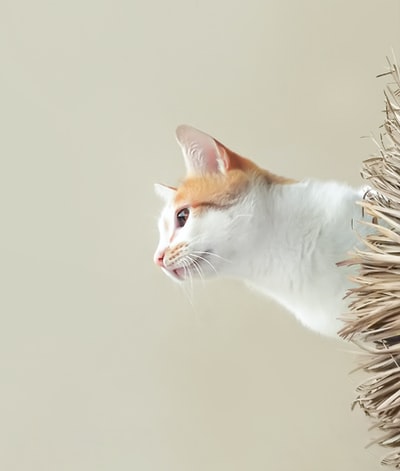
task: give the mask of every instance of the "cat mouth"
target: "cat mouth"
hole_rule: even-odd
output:
[[[187,276],[189,269],[190,271],[190,266],[188,267],[181,267],[174,269],[169,273],[171,273],[173,274],[175,278],[181,281],[185,280]]]
[[[205,275],[204,270],[205,266],[210,265],[208,266],[212,267],[211,263],[207,260],[207,252],[203,252],[201,255],[191,256],[190,259],[186,259],[186,263],[184,265],[174,268],[166,268],[167,272],[175,279],[179,281],[184,281],[190,279],[194,277],[199,278],[203,278]]]

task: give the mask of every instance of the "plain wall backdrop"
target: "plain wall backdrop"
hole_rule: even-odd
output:
[[[176,184],[184,173],[183,161],[173,135],[177,124],[188,123],[210,133],[230,147],[276,173],[295,178],[340,179],[359,186],[361,162],[376,150],[368,135],[380,136],[385,78],[374,78],[387,69],[386,56],[400,51],[400,0],[291,0],[181,0],[161,1],[87,0],[51,1],[2,0],[0,4],[0,162],[0,275],[0,469],[10,471],[290,471],[378,471],[383,450],[363,447],[375,436],[360,411],[350,411],[359,377],[347,374],[359,364],[355,347],[319,337],[305,330],[281,308],[232,281],[220,280],[195,286],[190,299],[151,262],[158,238],[156,222],[161,203],[153,192],[153,182]]]

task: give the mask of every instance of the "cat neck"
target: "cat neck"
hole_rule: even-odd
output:
[[[251,213],[250,224],[243,228],[245,233],[240,245],[247,248],[237,253],[236,275],[254,287],[276,299],[294,313],[303,323],[320,332],[328,333],[340,326],[328,316],[329,322],[325,326],[326,318],[321,317],[320,313],[338,309],[338,303],[344,308],[342,300],[349,285],[348,274],[344,268],[338,268],[337,263],[347,258],[357,239],[353,226],[356,221],[362,219],[361,208],[355,204],[362,196],[361,192],[346,185],[335,182],[323,182],[310,180],[293,184],[283,185],[255,185],[244,204]]]

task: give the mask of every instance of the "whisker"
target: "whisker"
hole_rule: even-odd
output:
[[[184,258],[182,259],[181,260],[181,268],[183,268],[184,272],[184,277],[185,279],[189,279],[190,283],[190,287],[188,283],[180,283],[181,288],[185,294],[188,300],[192,307],[194,307],[193,296],[194,292],[193,288],[193,284],[191,274],[189,269],[188,271],[188,265],[187,260],[186,262]]]
[[[217,274],[217,271],[213,264],[208,260],[205,258],[198,255],[197,254],[197,258],[205,262],[213,269],[216,274]]]
[[[192,307],[195,307],[193,300],[193,290],[189,291],[189,289],[188,285],[184,283],[180,283],[180,287],[185,295],[189,303]]]
[[[204,284],[204,277],[201,268],[200,264],[197,261],[197,260],[189,255],[187,255],[187,257],[196,270],[200,278],[203,282]]]
[[[250,218],[252,217],[252,214],[236,214],[234,218],[233,218],[231,222],[237,221],[236,220],[236,219],[243,218],[243,217]]]
[[[232,263],[233,262],[213,252],[209,251],[192,251],[191,253],[198,255],[199,254],[205,255],[209,256],[210,255],[215,257],[228,263]]]
[[[188,278],[190,283],[190,287],[192,296],[193,296],[194,290],[193,282],[193,278],[189,268],[190,266],[190,262],[187,261],[186,257],[184,257],[182,261],[184,270],[185,278]]]

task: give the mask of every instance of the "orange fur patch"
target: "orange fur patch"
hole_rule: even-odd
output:
[[[231,170],[226,175],[218,174],[213,174],[197,177],[188,177],[178,189],[175,198],[175,203],[177,206],[188,205],[194,208],[210,205],[221,207],[231,205],[234,201],[246,188],[250,181],[248,175],[244,172],[236,170]]]
[[[221,155],[227,166],[227,174],[212,173],[201,176],[187,177],[176,191],[175,202],[176,206],[190,206],[195,209],[202,210],[200,209],[209,206],[223,207],[233,204],[237,197],[245,191],[247,187],[253,179],[261,179],[267,184],[288,184],[295,183],[295,180],[281,177],[259,167],[250,160],[240,156],[216,141]]]
[[[232,151],[219,142],[215,141],[221,154],[223,155],[224,160],[228,162],[228,170],[233,169],[239,169],[246,172],[253,172],[261,176],[265,179],[267,183],[274,184],[289,184],[296,183],[296,181],[292,179],[284,177],[279,176],[272,173],[267,170],[261,168],[249,159],[243,157]]]

